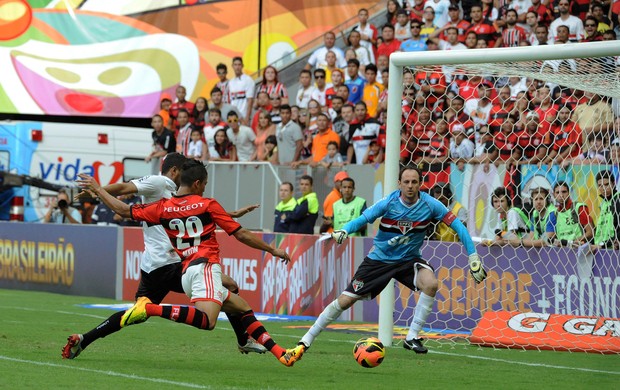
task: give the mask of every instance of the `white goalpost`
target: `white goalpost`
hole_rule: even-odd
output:
[[[598,152],[594,144],[600,137],[607,146],[618,133],[606,116],[588,118],[573,116],[578,105],[594,105],[593,94],[611,108],[616,98],[620,98],[620,76],[619,70],[620,41],[509,48],[394,53],[390,56],[388,105],[386,127],[384,195],[396,190],[400,166],[413,163],[431,172],[426,190],[449,177],[455,195],[467,209],[467,226],[472,237],[493,238],[495,215],[489,200],[495,186],[512,186],[519,201],[529,202],[530,190],[541,185],[551,192],[554,183],[563,180],[571,185],[571,197],[587,205],[594,221],[598,215],[597,187],[594,178],[598,172],[614,165],[600,159],[597,155],[609,156],[610,150]],[[577,274],[568,262],[544,265],[547,258],[577,259],[577,248],[524,248],[516,246],[477,247],[490,278],[477,287],[470,279],[465,252],[456,257],[454,250],[426,242],[423,247],[432,258],[424,257],[437,271],[440,287],[427,328],[452,331],[468,335],[485,313],[499,311],[553,315],[576,315],[607,318],[620,317],[620,251],[596,255],[608,260],[593,263],[590,253],[589,272]],[[544,138],[546,150],[557,154],[557,158],[532,164],[512,160],[515,146],[500,150],[491,161],[488,156],[450,170],[450,160],[430,154],[435,138],[425,140],[413,134],[422,110],[430,111],[432,126],[453,128],[455,112],[449,102],[472,84],[472,80],[488,84],[491,93],[511,91],[513,100],[510,113],[502,113],[501,120],[491,124],[493,113],[479,109],[467,135],[478,146],[503,131],[508,139],[526,127],[530,118],[536,116],[551,136]],[[408,328],[417,297],[390,283],[380,295],[379,314],[379,338],[386,347],[394,344],[394,323]],[[558,118],[563,107],[571,107],[572,118],[593,122],[582,129],[579,145],[583,158],[576,155],[576,150],[553,134],[553,126],[563,127]],[[417,72],[442,73],[453,81],[445,81],[446,91],[425,96],[426,102],[405,102],[404,91],[423,96],[416,78]],[[543,88],[553,95],[551,108],[541,111],[536,104],[544,105]],[[493,105],[497,104],[503,98],[494,96]],[[472,105],[466,97],[465,112]],[[528,102],[520,102],[524,94]],[[454,271],[455,263],[462,271]],[[516,103],[514,92],[519,91]],[[599,325],[592,325],[594,333]],[[517,83],[524,84],[521,91]],[[409,118],[410,112],[416,119]]]

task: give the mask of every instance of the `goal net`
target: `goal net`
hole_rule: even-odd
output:
[[[422,189],[442,201],[465,223],[486,268],[489,278],[477,286],[468,272],[467,255],[454,232],[439,224],[430,232],[421,253],[435,269],[440,287],[422,337],[469,341],[479,345],[620,353],[620,251],[601,234],[605,229],[612,234],[619,228],[601,220],[597,176],[608,170],[618,192],[618,165],[620,161],[620,140],[615,118],[620,114],[620,82],[617,71],[620,42],[591,43],[500,49],[433,51],[418,53],[395,53],[390,58],[385,187],[386,194],[396,188],[399,167],[414,164],[423,170]],[[399,343],[410,323],[418,296],[397,283],[383,292],[380,299],[379,337],[387,344]],[[580,245],[587,235],[593,245],[604,239],[607,249],[594,251],[590,245]],[[547,234],[552,207],[560,208],[555,215],[555,236]]]

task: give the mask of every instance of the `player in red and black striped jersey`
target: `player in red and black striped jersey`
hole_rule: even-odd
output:
[[[262,325],[256,318],[251,308],[245,300],[236,294],[231,294],[222,286],[219,247],[215,235],[216,225],[241,242],[251,247],[268,252],[286,262],[290,261],[288,254],[282,249],[272,247],[241,226],[229,216],[220,204],[213,199],[202,197],[207,181],[207,173],[203,164],[194,160],[190,160],[184,164],[181,174],[181,185],[176,195],[171,198],[138,207],[129,206],[109,194],[90,176],[81,174],[78,183],[84,188],[91,190],[99,196],[103,202],[119,215],[163,226],[175,250],[183,261],[182,285],[185,292],[190,298],[195,307],[179,306],[163,306],[153,303],[146,297],[140,298],[132,308],[127,310],[121,321],[121,327],[142,322],[151,316],[157,316],[177,322],[182,322],[200,329],[211,330],[215,328],[219,312],[242,313],[241,321],[248,333],[268,350],[284,365],[291,366],[304,355],[302,346],[286,350],[275,343]]]

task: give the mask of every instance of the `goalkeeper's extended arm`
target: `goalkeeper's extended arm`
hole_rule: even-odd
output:
[[[466,228],[460,220],[456,219],[450,224],[451,228],[455,230],[465,247],[469,256],[469,262],[470,272],[476,283],[482,282],[487,276],[480,258],[476,252],[474,244]]]
[[[356,232],[365,227],[368,221],[364,215],[362,215],[344,225],[342,229],[336,230],[331,234],[332,239],[334,239],[340,245],[348,236],[349,232]]]

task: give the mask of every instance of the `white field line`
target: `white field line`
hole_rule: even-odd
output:
[[[157,378],[149,377],[144,377],[132,374],[127,374],[111,371],[99,370],[53,363],[43,362],[21,359],[14,358],[0,355],[0,360],[4,360],[12,362],[28,364],[32,365],[59,368],[86,372],[100,374],[107,376],[118,377],[142,381],[152,382],[161,384],[172,385],[182,387],[202,389],[215,389],[214,387],[184,382],[180,382]]]

